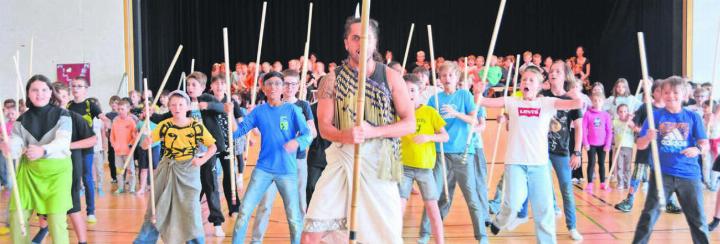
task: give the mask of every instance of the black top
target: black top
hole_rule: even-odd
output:
[[[96,104],[92,102],[91,103],[89,99],[85,99],[85,100],[79,103],[75,103],[74,101],[70,101],[67,106],[67,109],[80,115],[87,122],[90,127],[92,127],[92,120],[97,117],[102,113],[101,108]]]
[[[331,142],[321,137],[318,132],[318,137],[314,138],[309,147],[307,153],[308,154],[307,158],[307,162],[308,166],[312,166],[324,168],[327,164],[326,158],[325,151],[331,144]],[[314,102],[310,107],[313,114],[317,113],[317,108],[318,104]],[[314,125],[317,131],[319,132],[318,120],[314,120]]]
[[[548,134],[548,149],[550,153],[558,155],[567,156],[570,152],[569,144],[571,135],[570,130],[570,125],[576,120],[582,118],[582,111],[579,109],[575,109],[571,110],[557,110],[557,112],[553,119],[561,124],[561,129],[556,132],[550,131]],[[541,91],[541,95],[548,97],[555,97],[559,99],[568,100],[573,99],[566,95],[558,96],[554,95],[550,90]]]
[[[42,107],[36,107],[30,102],[28,102],[28,110],[16,119],[21,123],[21,124],[37,141],[41,140],[43,136],[55,127],[61,116],[69,116],[69,112],[66,110],[54,105],[48,104]]]
[[[87,124],[85,119],[79,114],[75,112],[70,111],[69,113],[71,118],[72,124],[72,131],[71,142],[75,142],[84,139],[95,136],[94,132],[88,124]],[[82,151],[83,154],[89,154],[93,148],[92,146],[87,148],[73,149],[70,151]]]
[[[307,101],[299,100],[298,100],[293,104],[300,108],[306,120],[314,120],[313,112],[312,111],[310,105]],[[307,154],[307,150],[298,150],[297,154],[296,159],[300,159],[305,158]]]
[[[647,118],[647,111],[646,107],[647,107],[644,103],[640,108],[635,111],[634,115],[633,122],[637,126],[642,126]],[[645,164],[649,163],[649,157],[650,149],[649,147],[645,149],[638,149],[636,153],[636,163]],[[657,107],[653,105],[653,110],[657,110],[662,108]]]
[[[228,126],[227,113],[223,111],[215,115],[223,137],[222,139],[225,140],[224,147],[218,147],[218,151],[227,151],[229,141],[227,133],[228,133]],[[235,101],[233,99],[233,110],[234,118],[239,118],[243,117],[240,105]],[[222,100],[218,101],[222,104],[227,103],[227,96],[223,96]]]

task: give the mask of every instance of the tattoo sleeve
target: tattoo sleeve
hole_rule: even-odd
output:
[[[322,80],[320,80],[319,87],[317,93],[318,100],[319,99],[334,99],[335,95],[335,77],[334,73],[331,73],[325,76],[324,76]]]

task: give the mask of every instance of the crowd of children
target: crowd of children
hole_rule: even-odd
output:
[[[361,157],[374,175],[363,175],[363,184],[375,187],[363,193],[367,198],[390,196],[382,201],[361,202],[361,205],[381,212],[361,215],[387,227],[363,226],[360,240],[399,241],[397,224],[417,183],[425,208],[420,229],[420,243],[428,242],[432,233],[436,243],[444,243],[443,221],[450,211],[456,186],[462,191],[473,224],[473,235],[481,243],[489,242],[486,225],[493,234],[512,229],[528,221],[528,203],[531,204],[535,223],[536,240],[541,243],[557,243],[555,215],[563,214],[571,239],[583,240],[576,224],[573,184],[583,188],[587,194],[594,194],[596,183],[603,192],[615,188],[628,196],[614,206],[618,211],[630,212],[637,192],[645,181],[648,195],[632,242],[646,243],[661,211],[654,181],[661,176],[669,213],[685,213],[694,243],[707,243],[709,232],[720,225],[720,193],[717,196],[716,210],[709,223],[703,211],[703,189],[715,191],[719,185],[720,109],[710,99],[711,84],[696,85],[676,76],[650,81],[653,111],[648,111],[637,92],[632,95],[628,81],[620,77],[606,96],[602,84],[589,83],[590,64],[580,46],[576,56],[565,61],[548,58],[540,65],[541,55],[527,52],[523,56],[524,63],[515,63],[513,57],[488,57],[490,68],[484,69],[485,57],[468,57],[467,67],[459,61],[430,60],[438,66],[438,74],[431,73],[422,50],[408,72],[388,57],[372,64],[366,125],[353,128],[350,116],[354,110],[347,98],[353,89],[357,59],[351,51],[349,59],[325,73],[323,63],[310,56],[309,80],[300,80],[300,62],[290,61],[289,69],[264,63],[251,69],[261,68],[258,106],[248,106],[249,67],[239,62],[231,77],[225,77],[223,63],[213,66],[208,87],[208,77],[203,72],[194,72],[185,77],[187,85],[183,90],[158,92],[160,104],[146,107],[144,101],[153,101],[152,92],[131,91],[127,97],[110,96],[110,112],[103,113],[99,100],[88,96],[89,80],[77,76],[67,85],[37,74],[27,81],[27,108],[10,99],[3,103],[5,129],[12,136],[9,141],[2,140],[0,147],[17,165],[17,184],[10,184],[4,157],[0,158],[0,187],[19,187],[22,206],[10,205],[5,214],[10,215],[9,228],[0,226],[0,234],[12,231],[12,241],[40,243],[48,232],[55,242],[67,242],[67,216],[80,243],[87,242],[87,224],[99,221],[95,215],[95,197],[105,197],[105,190],[112,190],[115,195],[128,193],[144,198],[150,191],[149,174],[155,175],[155,212],[149,206],[135,243],[155,243],[160,237],[165,243],[205,243],[201,198],[209,211],[207,221],[214,225],[214,236],[225,236],[222,226],[226,215],[238,218],[233,229],[233,243],[244,243],[250,219],[258,206],[251,242],[262,242],[271,210],[278,191],[282,198],[292,243],[318,243],[322,233],[347,229],[348,162],[353,142],[377,154]],[[486,108],[505,108],[497,122],[508,131],[504,172],[493,200],[488,199],[489,187],[482,135],[485,127]],[[260,153],[246,189],[243,189],[245,134],[260,133]],[[20,207],[27,220],[31,214],[40,215],[40,231],[27,237],[18,234],[28,226],[20,226],[18,217],[7,213]],[[490,88],[512,82],[510,67],[520,64],[518,92],[504,98],[495,96]],[[556,172],[563,203],[560,211],[553,191],[552,172]],[[309,101],[299,100],[297,95],[303,81],[309,85]],[[658,144],[659,162],[654,162],[649,144],[655,140]],[[346,33],[357,31],[357,22],[346,24]],[[231,178],[238,177],[238,191],[232,193]],[[235,162],[238,175],[230,175],[230,162]],[[648,115],[654,115],[655,129],[648,125]],[[587,166],[583,177],[582,156],[587,155]],[[662,176],[655,175],[652,166],[661,167]],[[80,197],[84,195],[86,208],[84,217]],[[227,213],[223,213],[221,197],[225,197]],[[437,76],[439,84],[429,84],[431,77]],[[232,154],[229,139],[236,139]],[[110,175],[104,174],[107,161]],[[54,166],[39,166],[44,161]],[[371,234],[366,230],[383,229]],[[480,81],[487,74],[487,84]]]

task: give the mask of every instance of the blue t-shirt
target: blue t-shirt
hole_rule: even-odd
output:
[[[297,169],[296,152],[288,153],[283,146],[289,141],[296,139],[299,145],[298,150],[304,150],[310,143],[311,134],[307,126],[306,120],[299,108],[293,104],[286,103],[276,106],[270,106],[267,102],[257,107],[246,116],[238,125],[238,130],[234,132],[233,137],[237,138],[245,134],[254,128],[258,128],[261,134],[261,148],[256,168],[272,174],[286,175],[289,174],[297,174]]]
[[[142,129],[144,126],[144,120],[141,120],[137,122],[136,126],[136,130],[138,133],[142,131]],[[155,129],[157,125],[151,121],[150,124],[150,131],[156,130]],[[157,142],[153,142],[151,146],[152,147],[160,146],[161,141],[155,141]],[[141,138],[140,141],[144,141],[145,139],[145,135],[141,134]]]
[[[656,109],[654,112],[655,125],[658,132],[657,139],[661,169],[663,174],[689,179],[701,179],[701,171],[697,157],[689,158],[679,152],[689,147],[697,146],[697,140],[707,139],[703,124],[703,120],[698,114],[683,108],[681,112],[677,113],[672,113],[665,109]],[[648,127],[647,119],[643,125],[640,136],[646,135]],[[652,156],[650,160],[652,163]]]
[[[474,111],[475,107],[473,96],[469,91],[460,89],[452,94],[448,94],[444,92],[437,92],[439,109],[435,104],[431,98],[429,105],[438,110],[443,118],[446,122],[445,128],[449,135],[449,141],[443,144],[445,153],[463,153],[467,149],[469,154],[474,154],[474,147],[467,148],[467,137],[470,131],[470,124],[467,123],[458,118],[450,118],[440,109],[445,105],[451,105],[457,112],[461,113],[468,114]],[[439,152],[440,143],[436,143],[436,148]]]

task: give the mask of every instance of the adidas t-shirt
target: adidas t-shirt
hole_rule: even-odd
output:
[[[701,170],[697,157],[689,158],[680,153],[682,150],[696,146],[698,140],[707,139],[706,133],[704,129],[702,118],[696,113],[684,108],[678,113],[672,113],[663,108],[654,111],[655,126],[657,130],[657,137],[658,151],[662,173],[673,176],[689,179],[701,179]],[[648,122],[646,119],[639,136],[641,137],[646,135],[648,128]],[[652,162],[652,156],[649,160]]]
[[[557,111],[554,104],[557,98],[545,97],[541,97],[531,101],[525,101],[520,98],[508,97],[505,102],[505,109],[509,116],[508,124],[509,126],[509,131],[506,154],[506,164],[535,165],[543,165],[548,164],[549,160],[548,145],[548,136],[550,122]]]

